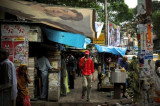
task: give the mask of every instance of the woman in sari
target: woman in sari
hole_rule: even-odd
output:
[[[154,100],[155,102],[160,104],[160,62],[158,59],[158,62],[157,60],[155,64],[156,68],[155,66],[154,79],[154,83],[155,91],[155,95]]]
[[[17,88],[18,90],[17,101],[16,105],[17,103],[17,106],[31,106],[30,102],[30,98],[29,94],[28,85],[31,81],[28,74],[27,66],[22,64],[22,66],[21,64],[17,70],[16,69],[17,73]]]

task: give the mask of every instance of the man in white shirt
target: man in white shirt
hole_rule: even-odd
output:
[[[36,67],[40,70],[41,74],[42,82],[42,90],[41,99],[47,99],[47,96],[48,92],[47,94],[48,89],[47,84],[48,86],[48,71],[49,69],[53,69],[53,68],[50,64],[48,59],[44,56],[40,56],[40,58],[39,56],[36,62]]]
[[[9,59],[9,54],[5,49],[1,49],[0,47],[0,83],[1,87],[5,85],[10,84],[11,86],[11,94],[12,106],[16,106],[17,89],[17,83],[16,70],[14,65]],[[5,100],[3,105],[7,105],[7,103],[10,103],[7,98],[4,98]],[[1,102],[0,104],[1,106]]]

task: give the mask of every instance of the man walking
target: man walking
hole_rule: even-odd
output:
[[[14,65],[9,59],[9,53],[4,49],[0,49],[0,85],[3,85],[1,86],[9,84],[11,85],[11,94],[12,106],[16,106],[17,89],[17,85],[16,70]],[[4,101],[4,105],[8,105],[6,104],[11,102],[8,101]],[[7,98],[3,98],[5,99],[7,100]]]
[[[91,88],[92,76],[94,81],[94,66],[93,62],[91,58],[89,58],[89,52],[87,49],[85,52],[85,56],[80,59],[79,66],[82,70],[83,79],[82,82],[82,99],[84,99],[86,91],[87,89],[87,100],[89,103],[90,99],[90,96]]]

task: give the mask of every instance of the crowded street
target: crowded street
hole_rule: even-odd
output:
[[[0,106],[160,106],[160,0],[0,0]]]
[[[106,106],[110,105],[109,106],[115,105],[119,103],[119,104],[123,102],[125,104],[122,106],[126,106],[130,104],[131,104],[131,99],[129,96],[128,98],[114,99],[113,95],[111,95],[111,91],[113,91],[113,87],[112,89],[107,88],[102,90],[103,91],[97,91],[97,85],[98,81],[97,77],[96,79],[93,83],[91,94],[91,100],[89,104],[86,100],[86,98],[82,99],[81,97],[82,87],[82,77],[76,77],[75,82],[75,88],[70,90],[70,92],[66,95],[68,96],[64,96],[60,97],[60,98],[58,102],[52,101],[40,101],[42,100],[35,101],[31,101],[32,106],[96,106],[101,105]],[[95,76],[97,76],[97,70],[95,73]]]

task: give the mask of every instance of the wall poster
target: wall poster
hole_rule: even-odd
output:
[[[109,23],[108,28],[108,46],[119,46],[120,44],[120,26],[118,26],[112,23],[113,22],[107,22]]]
[[[2,33],[1,40],[1,46],[9,51],[9,59],[16,65],[14,66],[19,66],[21,64],[27,64],[28,56],[28,38],[29,30],[29,26],[24,25],[12,24],[2,24],[1,27],[1,35]]]

